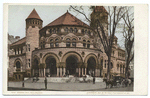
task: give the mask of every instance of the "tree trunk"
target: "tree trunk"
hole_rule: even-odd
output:
[[[109,82],[110,78],[110,70],[111,60],[111,56],[108,55],[108,59],[107,72],[107,79]]]
[[[125,77],[127,80],[128,78],[128,72],[129,62],[127,60],[126,64]]]

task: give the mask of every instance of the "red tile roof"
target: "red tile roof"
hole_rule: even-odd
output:
[[[34,18],[42,20],[34,8],[33,10],[27,18],[27,19]]]
[[[13,46],[22,44],[26,42],[26,37],[23,38],[11,44],[10,46]]]
[[[67,11],[67,12],[52,22],[47,25],[46,27],[49,26],[64,25],[72,25],[81,26],[90,27],[88,25],[84,23],[80,20],[71,14]]]

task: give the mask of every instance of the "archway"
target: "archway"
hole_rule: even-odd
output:
[[[66,62],[66,68],[67,74],[71,75],[75,75],[76,73],[76,71],[78,60],[76,56],[70,55],[72,56],[67,57]]]
[[[37,58],[35,58],[34,61],[34,63],[32,67],[34,70],[33,76],[37,76],[35,75],[39,76],[39,65],[38,67],[39,62]]]
[[[87,74],[94,76],[95,74],[96,62],[95,58],[94,57],[90,57],[87,62]]]
[[[56,76],[57,74],[56,61],[56,59],[52,56],[48,56],[45,61],[46,65],[46,76],[50,75],[51,76]]]

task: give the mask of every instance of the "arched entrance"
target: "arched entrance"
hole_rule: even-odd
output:
[[[75,75],[76,74],[76,70],[78,61],[77,57],[72,55],[72,56],[67,57],[66,62],[66,70],[67,74],[71,75]]]
[[[95,74],[96,62],[96,60],[92,57],[90,57],[87,62],[87,74],[94,76]]]
[[[32,67],[34,70],[33,76],[39,76],[39,65],[38,67],[39,62],[37,58],[35,58],[34,61],[34,66]]]
[[[54,57],[52,56],[48,56],[45,61],[46,65],[46,76],[50,75],[51,76],[56,76],[57,74],[56,61]]]

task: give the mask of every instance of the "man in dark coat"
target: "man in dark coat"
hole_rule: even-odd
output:
[[[47,78],[45,76],[45,81],[44,79],[45,85],[45,89],[47,89]]]
[[[95,84],[95,76],[93,76],[93,84]]]

